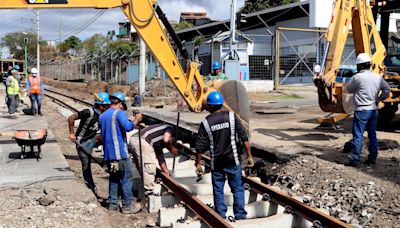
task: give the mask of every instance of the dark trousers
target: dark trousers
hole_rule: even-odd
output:
[[[18,102],[17,103],[18,97],[18,95],[9,95],[11,94],[7,95],[8,99],[7,98],[7,103],[8,109],[10,114],[14,114],[17,110]]]
[[[93,180],[91,169],[91,156],[88,155],[88,153],[91,155],[94,145],[96,141],[94,138],[90,140],[83,142],[81,142],[81,146],[76,145],[78,146],[76,147],[82,166],[82,171],[85,182],[88,188],[94,190],[96,186]]]
[[[242,169],[241,165],[237,165],[237,166],[225,168],[220,170],[216,170],[212,171],[212,179],[214,202],[214,206],[215,210],[221,217],[226,218],[227,207],[224,200],[224,192],[225,180],[228,179],[228,183],[231,189],[234,199],[233,209],[236,221],[237,220],[247,219],[246,218],[247,213],[244,208],[245,203],[244,202],[245,199],[244,194],[244,186],[242,180]]]
[[[31,107],[31,111],[33,115],[36,113],[35,110],[35,103],[37,103],[37,106],[38,114],[41,114],[41,95],[39,94],[30,94]]]
[[[378,117],[377,110],[370,110],[368,111],[357,111],[354,113],[353,126],[353,143],[352,156],[352,160],[356,161],[360,161],[361,157],[362,148],[363,140],[363,135],[364,131],[368,131],[369,145],[368,149],[369,151],[368,160],[376,161],[378,153],[378,143],[376,134],[377,124],[377,119]]]

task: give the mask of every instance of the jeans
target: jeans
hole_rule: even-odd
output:
[[[132,172],[133,168],[133,162],[129,159],[118,160],[119,171],[110,173],[109,180],[109,199],[108,197],[109,206],[114,207],[118,207],[118,197],[120,191],[122,200],[122,208],[128,210],[130,209],[133,198],[132,188],[133,184],[133,176]]]
[[[234,210],[235,219],[238,220],[246,219],[247,213],[244,208],[245,203],[244,202],[244,186],[242,180],[242,169],[241,164],[233,167],[224,168],[220,170],[216,170],[212,171],[212,179],[214,202],[214,206],[215,210],[222,218],[226,218],[227,207],[224,200],[224,187],[226,178],[227,176],[229,186],[230,186],[234,199],[233,212]]]
[[[35,113],[35,103],[37,103],[37,106],[38,114],[41,114],[41,94],[30,94],[30,97],[29,95],[31,102],[31,111],[34,116]]]
[[[96,139],[94,138],[81,143],[80,142],[81,146],[77,145],[76,147],[82,166],[82,171],[84,179],[88,188],[94,190],[96,186],[95,186],[92,175],[91,168],[91,158],[87,153],[91,155]]]
[[[368,160],[376,161],[378,153],[378,145],[376,133],[377,123],[378,113],[377,115],[377,110],[370,110],[368,111],[357,111],[354,113],[353,128],[353,138],[352,161],[360,161],[361,157],[362,148],[363,140],[363,134],[365,130],[368,132],[369,144],[369,151]]]

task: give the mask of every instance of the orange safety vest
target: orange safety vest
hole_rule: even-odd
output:
[[[40,85],[41,81],[40,77],[35,77],[37,78],[30,76],[29,79],[30,90],[28,91],[32,94],[39,94],[41,93],[41,89]]]

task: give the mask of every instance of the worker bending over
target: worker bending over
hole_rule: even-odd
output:
[[[234,200],[233,210],[236,220],[246,219],[247,213],[244,208],[244,186],[242,180],[242,167],[240,161],[240,157],[236,140],[236,135],[244,145],[247,156],[246,166],[251,168],[254,164],[250,148],[250,143],[246,132],[240,121],[233,112],[221,111],[224,100],[222,93],[213,91],[207,96],[207,110],[212,113],[201,122],[196,143],[197,158],[196,156],[196,173],[201,176],[204,172],[201,162],[201,158],[205,151],[210,151],[212,182],[213,188],[214,206],[215,210],[221,217],[226,218],[227,207],[224,201],[224,190],[225,180],[228,179],[228,183],[233,194]]]
[[[376,133],[378,113],[377,112],[377,104],[383,101],[388,97],[391,88],[386,81],[382,77],[371,70],[371,62],[372,60],[369,54],[365,53],[361,53],[357,57],[356,61],[358,73],[351,78],[346,87],[347,92],[354,94],[355,112],[354,114],[353,125],[352,159],[345,165],[356,167],[360,166],[363,136],[364,131],[367,130],[369,139],[369,148],[368,146],[369,154],[365,164],[369,165],[373,165],[376,163],[378,152],[378,145]]]
[[[127,114],[123,111],[127,109],[125,93],[120,92],[116,92],[110,96],[111,104],[110,108],[100,116],[100,123],[103,147],[104,151],[104,160],[107,164],[110,171],[109,182],[109,193],[108,202],[110,211],[119,211],[119,193],[121,193],[122,203],[122,213],[129,214],[138,212],[142,207],[138,204],[132,207],[132,203],[133,197],[132,193],[133,177],[133,164],[128,154],[128,148],[126,136],[126,132],[132,131],[142,119],[142,114],[137,114],[134,119],[133,117],[128,119]]]
[[[111,103],[108,94],[104,92],[100,92],[95,95],[95,100],[93,108],[88,108],[73,114],[68,118],[69,132],[69,138],[71,142],[76,144],[76,148],[82,165],[82,169],[83,177],[88,188],[91,189],[97,198],[97,189],[93,180],[91,169],[91,154],[96,141],[97,132],[99,131],[99,115],[107,110]],[[80,122],[76,133],[74,133],[74,124],[76,120],[80,120]]]
[[[35,103],[37,103],[37,114],[41,116],[42,115],[41,108],[42,95],[44,94],[44,86],[42,81],[39,75],[38,76],[38,71],[35,67],[31,69],[31,73],[26,83],[26,90],[31,102],[31,111],[32,115],[36,115],[36,112]]]
[[[173,135],[173,127],[167,124],[156,124],[154,125],[150,125],[142,129],[140,133],[142,149],[142,165],[140,165],[140,146],[138,137],[131,137],[129,145],[129,150],[134,156],[134,160],[139,173],[141,173],[141,167],[143,167],[143,181],[145,193],[147,195],[153,194],[155,177],[157,168],[161,168],[162,172],[169,177],[169,171],[164,158],[163,148],[167,148],[175,157],[179,151],[176,147],[176,141]]]

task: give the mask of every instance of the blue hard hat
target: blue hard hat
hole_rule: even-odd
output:
[[[114,98],[115,98],[122,102],[123,105],[125,110],[127,109],[126,98],[126,97],[125,93],[119,92],[115,92],[109,97]]]
[[[213,70],[217,70],[221,68],[221,64],[217,61],[215,61],[214,63],[213,61],[212,68]]]
[[[224,101],[223,95],[220,92],[214,91],[210,93],[207,97],[207,104],[210,105],[223,105]]]
[[[108,93],[102,92],[100,92],[95,95],[95,104],[104,105],[110,105],[111,103],[111,101],[110,101]]]
[[[12,68],[15,70],[20,70],[20,69],[19,65],[16,65]]]

